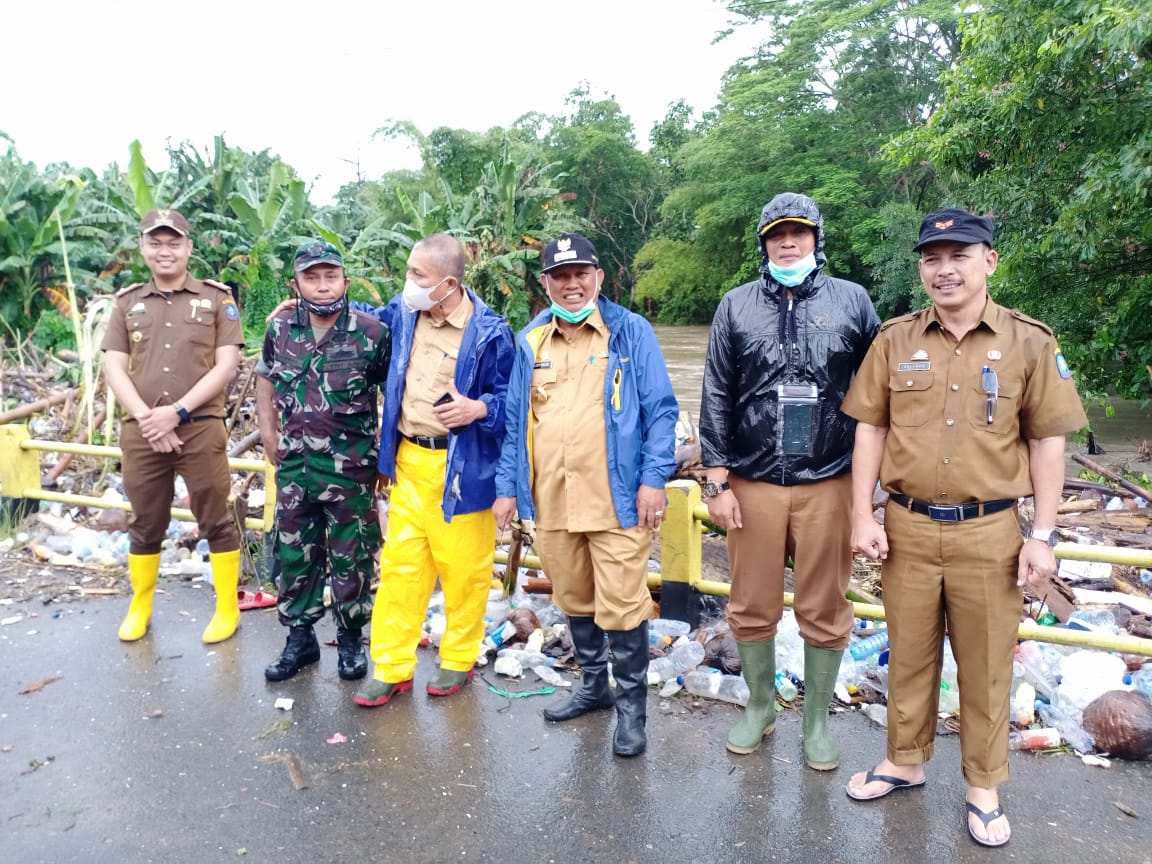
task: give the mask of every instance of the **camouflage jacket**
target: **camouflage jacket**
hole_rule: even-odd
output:
[[[306,314],[289,309],[276,316],[267,326],[261,359],[255,371],[272,381],[280,422],[279,467],[281,472],[305,471],[315,475],[321,486],[336,487],[374,482],[378,452],[378,391],[385,379],[391,355],[391,334],[389,328],[371,315],[350,310],[344,312],[329,331],[317,342]]]

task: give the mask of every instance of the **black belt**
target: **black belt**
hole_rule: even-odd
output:
[[[401,435],[404,439],[420,447],[433,450],[444,450],[448,448],[449,439],[447,436],[439,437]]]
[[[900,506],[938,522],[960,522],[1003,511],[1016,504],[1016,499],[1001,499],[985,502],[977,502],[958,505],[940,505],[919,501],[897,493],[891,493],[889,497],[891,501]]]

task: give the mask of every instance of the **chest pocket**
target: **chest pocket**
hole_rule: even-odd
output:
[[[1000,435],[1017,434],[1019,429],[1018,421],[1021,386],[1018,381],[1001,381],[999,387],[991,423],[988,422],[988,396],[980,386],[972,386],[968,392],[968,404],[966,412],[971,426],[976,430],[990,434]]]
[[[322,377],[324,394],[333,413],[349,414],[361,413],[370,409],[370,387],[365,369],[365,361],[358,357],[337,356],[325,359],[324,372]]]
[[[531,389],[531,401],[533,413],[538,416],[545,414],[554,409],[558,400],[557,371],[554,366],[533,369]]]
[[[129,348],[129,373],[134,373],[140,370],[149,351],[156,329],[156,320],[155,316],[144,314],[126,318],[126,323],[128,332]]]
[[[917,370],[892,373],[889,380],[890,400],[890,419],[892,426],[915,427],[922,426],[931,416],[933,405],[932,391],[933,383],[933,372]]]
[[[213,346],[215,342],[215,310],[211,308],[204,308],[200,303],[207,302],[194,298],[190,301],[185,301],[188,309],[182,320],[182,327],[188,339],[197,346]],[[192,306],[193,301],[198,305]]]

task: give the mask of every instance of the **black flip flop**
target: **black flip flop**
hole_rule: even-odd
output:
[[[906,780],[895,776],[875,774],[873,770],[869,770],[866,774],[866,784],[875,781],[889,783],[889,788],[874,795],[861,795],[853,792],[850,785],[845,789],[848,797],[860,801],[866,801],[875,800],[886,796],[896,790],[913,788],[925,785],[926,778],[916,782]]]
[[[1004,815],[1003,807],[997,806],[993,811],[983,811],[971,802],[966,801],[966,809],[969,814],[976,815],[987,829],[989,823]],[[998,842],[994,842],[980,837],[973,831],[971,823],[966,814],[965,821],[970,837],[980,845],[987,847],[998,847],[1006,844],[1010,837]]]

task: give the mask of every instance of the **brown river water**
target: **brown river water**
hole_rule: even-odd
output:
[[[1139,402],[1126,400],[1112,400],[1113,416],[1108,417],[1105,407],[1095,403],[1088,406],[1088,413],[1096,439],[1106,452],[1110,464],[1129,462],[1128,470],[1145,472],[1152,476],[1152,463],[1137,461],[1137,453],[1143,440],[1152,442],[1152,407],[1142,407]],[[704,361],[710,326],[679,326],[655,325],[654,329],[663,351],[680,408],[697,419],[699,412]],[[1069,450],[1076,446],[1070,443]]]

